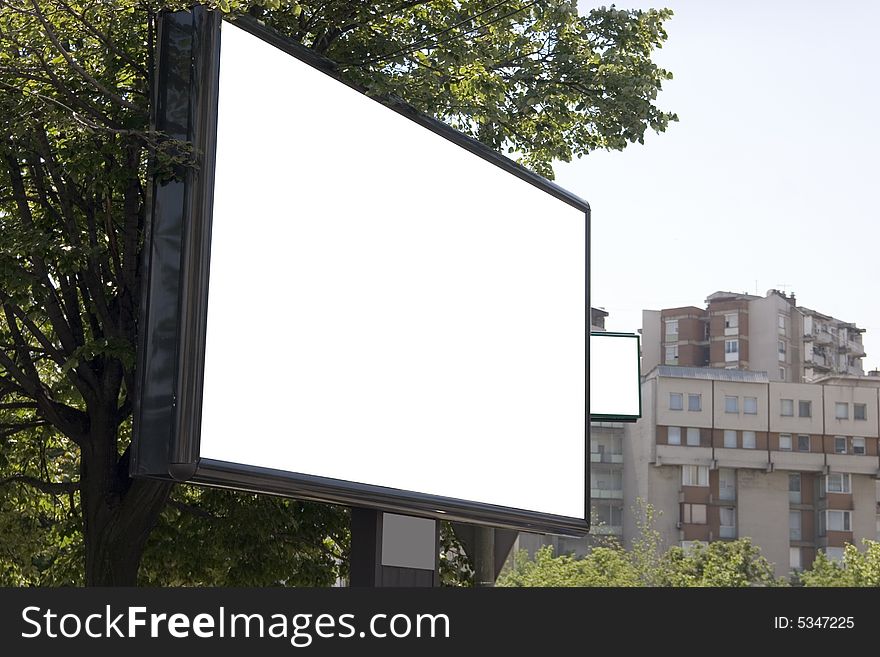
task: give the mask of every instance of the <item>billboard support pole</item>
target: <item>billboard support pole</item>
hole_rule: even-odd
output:
[[[374,509],[356,507],[351,509],[351,532],[350,587],[439,587],[439,526],[438,521],[384,513]]]
[[[480,526],[475,528],[475,545],[474,556],[475,578],[475,586],[482,588],[494,587],[496,577],[495,566],[495,529],[493,528]]]

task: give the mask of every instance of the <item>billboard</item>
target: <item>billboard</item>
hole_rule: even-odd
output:
[[[132,473],[517,529],[582,534],[588,529],[588,230],[589,208],[584,201],[401,102],[390,107],[339,81],[329,63],[251,20],[223,23],[209,11],[197,10],[163,16],[157,59],[156,130],[193,143],[199,165],[156,180],[147,255]]]
[[[641,380],[639,335],[633,334],[601,331],[591,333],[589,370],[590,382],[590,417],[592,421],[636,422],[641,416]]]

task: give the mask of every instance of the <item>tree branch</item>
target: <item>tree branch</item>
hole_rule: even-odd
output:
[[[113,40],[103,34],[89,21],[85,18],[84,14],[77,13],[74,9],[63,0],[56,0],[64,9],[82,23],[89,32],[91,33],[115,54],[127,63],[141,75],[147,78],[147,71],[137,62],[124,51],[116,46]]]
[[[45,493],[54,495],[59,494],[71,493],[79,490],[80,486],[79,482],[49,482],[33,477],[26,475],[13,475],[0,480],[0,486],[12,483],[21,483],[41,491]]]
[[[196,517],[213,521],[218,521],[222,519],[198,507],[175,500],[170,500],[166,503],[173,508]]]
[[[38,19],[43,26],[45,32],[49,39],[71,68],[96,89],[112,100],[118,105],[126,109],[133,111],[140,111],[139,108],[126,100],[121,96],[113,92],[107,88],[91,75],[81,66],[76,62],[70,54],[63,46],[41,10],[37,0],[31,0],[34,11]]]

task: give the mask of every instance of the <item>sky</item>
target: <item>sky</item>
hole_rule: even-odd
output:
[[[641,310],[703,304],[706,297],[717,289],[763,295],[772,288],[795,293],[798,304],[866,328],[864,371],[880,367],[880,257],[880,213],[875,197],[880,185],[878,118],[880,103],[876,26],[880,23],[880,3],[765,0],[667,0],[664,4],[626,0],[618,8],[670,7],[675,14],[667,24],[668,40],[653,60],[674,74],[656,101],[662,109],[676,112],[680,120],[661,134],[648,133],[644,145],[635,144],[620,152],[599,152],[555,167],[557,183],[587,200],[592,207],[591,304],[608,310],[607,329],[631,332],[641,327]],[[607,3],[579,1],[580,11]]]

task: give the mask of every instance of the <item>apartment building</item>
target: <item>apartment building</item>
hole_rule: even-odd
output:
[[[707,296],[705,309],[694,306],[643,311],[643,356],[642,371],[646,372],[661,364],[688,367],[706,367],[765,371],[771,381],[790,382],[803,382],[834,374],[863,375],[862,359],[865,355],[862,344],[862,330],[854,325],[797,305],[795,295],[769,289],[765,297],[720,291]]]
[[[829,376],[812,383],[773,382],[764,372],[719,368],[674,367],[659,365],[646,375],[643,384],[643,418],[627,429],[623,444],[623,507],[632,509],[640,497],[661,512],[656,525],[669,545],[750,537],[780,574],[810,566],[818,549],[838,559],[846,542],[860,545],[862,538],[877,540],[880,533],[878,427],[880,376]],[[624,513],[622,535],[628,540],[637,533],[633,513]]]

